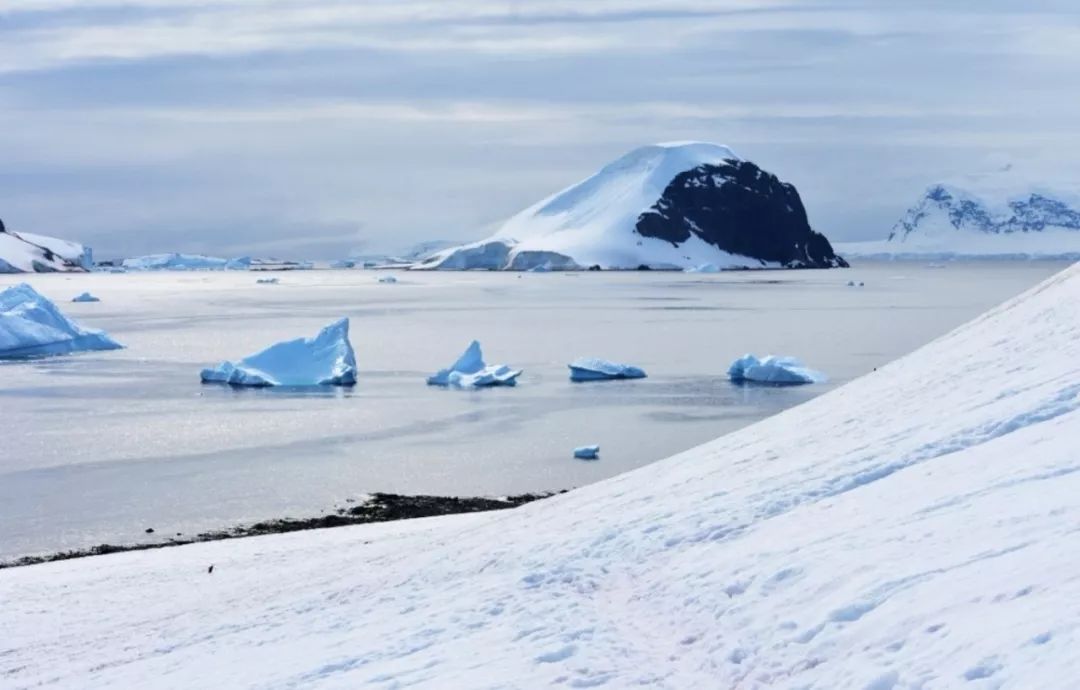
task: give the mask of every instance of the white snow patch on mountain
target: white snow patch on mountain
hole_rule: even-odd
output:
[[[246,539],[0,570],[3,629],[0,675],[8,685],[107,688],[224,687],[578,687],[896,689],[978,687],[1071,689],[1080,671],[1080,564],[1080,458],[1080,267],[1074,267],[919,350],[857,381],[752,426],[631,473],[510,511]]]
[[[89,271],[93,266],[92,252],[90,248],[77,243],[37,234],[21,232],[0,231],[0,273]]]

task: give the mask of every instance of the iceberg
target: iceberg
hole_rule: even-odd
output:
[[[226,361],[215,367],[202,370],[200,379],[205,383],[225,383],[237,386],[308,386],[327,385],[350,386],[356,384],[356,365],[354,352],[348,338],[349,319],[343,318],[325,327],[313,338],[300,338],[279,343],[234,363]]]
[[[637,367],[596,358],[579,358],[569,364],[571,381],[579,382],[605,380],[646,378],[645,371]]]
[[[500,385],[513,386],[523,370],[514,370],[505,365],[495,365],[489,366],[484,363],[480,343],[474,339],[456,362],[449,367],[441,370],[427,379],[428,385],[447,386],[466,388],[494,386]]]
[[[85,328],[63,315],[53,302],[41,295],[26,283],[12,286],[0,292],[0,359],[24,358],[65,354],[82,351],[94,351],[118,349],[124,347],[112,339],[103,331]]]
[[[386,283],[386,284],[398,282],[396,277],[392,275],[386,275],[378,278],[378,283]]]
[[[273,278],[261,278],[256,280],[256,284],[279,284],[279,279],[275,277]]]
[[[587,446],[576,447],[573,452],[574,458],[581,459],[597,459],[599,454],[600,446],[598,445],[591,445]]]
[[[747,354],[737,360],[729,367],[728,374],[731,381],[739,383],[753,383],[779,385],[794,385],[824,382],[827,378],[821,373],[805,367],[799,360],[793,357],[769,356],[760,359],[752,354]]]
[[[99,302],[100,299],[88,292],[84,292],[71,299],[72,302]]]

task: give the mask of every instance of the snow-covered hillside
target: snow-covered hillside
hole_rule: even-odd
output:
[[[106,687],[503,688],[536,687],[787,688],[901,690],[953,688],[1072,689],[1080,673],[1080,477],[1080,267],[1076,266],[921,349],[857,381],[739,432],[633,472],[513,511],[248,539],[109,556],[0,571],[0,677],[6,686]]]
[[[898,221],[886,241],[839,244],[840,250],[851,256],[883,255],[948,256],[1043,258],[1080,258],[1080,195],[1074,192],[1047,189],[1031,182],[1011,167],[994,173],[968,177],[954,183],[932,185],[918,202]]]
[[[417,268],[517,270],[584,268],[685,268],[710,263],[723,268],[822,267],[843,265],[824,236],[811,230],[796,189],[739,157],[726,146],[700,142],[677,142],[636,148],[588,178],[545,199],[510,218],[490,239],[442,251],[419,264]]]
[[[7,231],[0,220],[0,273],[44,272],[87,271],[93,267],[92,253],[90,248],[77,243],[50,237],[29,233]]]

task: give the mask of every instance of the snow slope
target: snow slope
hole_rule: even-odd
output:
[[[0,571],[0,677],[8,687],[440,688],[607,687],[928,690],[944,688],[1069,689],[1080,674],[1080,462],[1080,267],[1075,266],[918,351],[855,382],[752,426],[640,470],[512,511],[205,544]]]
[[[837,249],[847,256],[888,256],[920,258],[978,257],[1021,258],[1080,258],[1080,195],[1068,189],[1048,189],[1010,166],[993,173],[969,176],[957,181],[931,185],[919,201],[898,221],[885,241],[838,244]]]
[[[641,265],[656,267],[683,268],[710,263],[722,268],[759,267],[779,268],[780,264],[724,252],[695,235],[678,246],[657,237],[643,237],[633,233],[640,215],[654,206],[676,175],[703,165],[718,165],[727,160],[741,160],[729,147],[705,142],[670,142],[638,148],[609,164],[593,175],[525,209],[505,222],[492,237],[483,241],[443,250],[415,268],[468,268],[529,270],[539,266],[553,269],[582,268],[597,265],[606,268],[635,268]]]
[[[87,271],[93,267],[92,253],[90,248],[77,243],[50,237],[29,233],[4,231],[0,222],[0,273],[44,272],[61,271]]]

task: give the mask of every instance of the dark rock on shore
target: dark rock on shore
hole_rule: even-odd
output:
[[[546,493],[530,493],[500,498],[472,497],[453,497],[375,493],[351,507],[339,509],[334,513],[311,518],[285,518],[260,522],[218,531],[205,532],[186,539],[170,538],[162,542],[120,545],[102,544],[84,549],[64,551],[40,556],[29,556],[6,562],[0,562],[0,569],[121,552],[148,550],[194,543],[272,534],[454,514],[510,509],[566,491]]]
[[[766,262],[774,262],[789,268],[816,268],[847,267],[847,262],[836,254],[825,236],[811,229],[804,206],[794,186],[761,169],[755,163],[731,159],[716,165],[704,164],[676,175],[653,207],[639,216],[635,230],[641,236],[662,239],[678,246],[695,236],[721,250]]]

